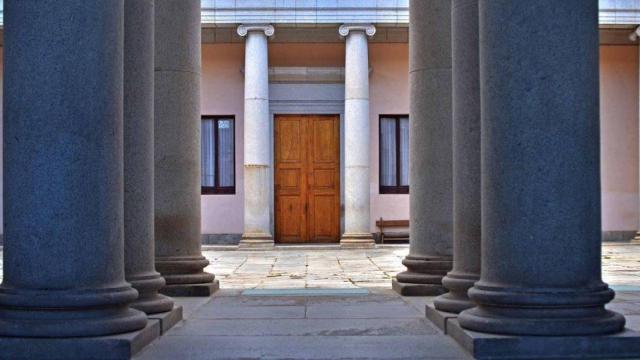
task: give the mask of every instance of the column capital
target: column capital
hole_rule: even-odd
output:
[[[341,36],[344,37],[348,36],[351,31],[364,31],[368,37],[373,37],[376,32],[376,27],[372,24],[344,24],[340,26],[338,31]]]
[[[246,36],[249,32],[256,31],[260,31],[264,33],[268,37],[273,36],[275,32],[273,25],[269,24],[242,24],[238,26],[237,31],[238,35],[242,37]]]

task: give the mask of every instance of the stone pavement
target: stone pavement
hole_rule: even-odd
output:
[[[451,338],[444,335],[424,317],[424,305],[428,299],[404,299],[388,289],[372,289],[369,296],[339,296],[264,297],[239,295],[240,290],[222,289],[209,302],[192,306],[194,299],[179,298],[178,302],[185,306],[184,300],[193,302],[184,309],[186,319],[140,353],[136,358],[142,360],[199,359],[379,359],[471,359]]]
[[[185,319],[137,355],[137,359],[383,359],[471,359],[451,338],[442,334],[424,317],[424,307],[434,298],[424,297],[401,297],[389,289],[391,277],[403,268],[400,262],[408,252],[406,244],[366,250],[312,249],[302,247],[261,251],[235,251],[205,249],[204,254],[212,263],[207,270],[215,273],[223,288],[211,298],[175,298],[184,307]],[[603,278],[617,290],[616,299],[608,307],[627,315],[627,327],[640,332],[640,245],[606,244],[603,248]],[[301,296],[284,296],[283,292],[303,288]],[[304,291],[326,292],[326,296],[312,296]],[[262,292],[273,292],[274,296],[257,296]],[[243,289],[249,289],[254,295],[243,293]]]
[[[368,250],[315,250],[233,251],[207,250],[203,252],[212,262],[208,270],[214,272],[221,282],[222,290],[209,299],[177,299],[185,308],[185,320],[139,354],[138,359],[384,359],[471,359],[451,338],[444,335],[425,319],[424,308],[434,298],[426,297],[401,297],[389,289],[391,277],[403,268],[400,261],[408,252],[408,246],[395,246]],[[618,289],[617,299],[608,307],[626,314],[629,328],[640,331],[640,246],[636,245],[607,244],[603,248],[603,277]],[[342,289],[346,296],[244,296],[241,289],[257,289],[252,292],[269,291],[275,293],[291,288],[319,288]],[[370,294],[362,296],[349,294],[366,287]]]
[[[388,245],[375,249],[349,250],[336,249],[318,250],[318,246],[310,249],[303,247],[280,248],[270,251],[208,250],[215,247],[204,247],[203,253],[212,263],[206,270],[215,274],[220,281],[222,288],[233,289],[268,288],[388,288],[392,277],[405,269],[401,262],[408,253],[408,245]],[[640,291],[640,245],[608,243],[603,246],[603,279],[612,285],[637,286]]]

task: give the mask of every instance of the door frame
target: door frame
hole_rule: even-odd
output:
[[[276,146],[275,137],[275,124],[277,116],[298,116],[302,117],[319,116],[328,116],[337,117],[339,124],[339,156],[338,160],[339,194],[339,236],[343,235],[344,229],[344,148],[344,118],[343,113],[329,111],[325,112],[311,111],[300,112],[293,110],[292,111],[276,112],[271,112],[270,116],[271,124],[270,130],[271,134],[271,171],[271,193],[272,231],[274,239],[274,243],[280,243],[276,237],[276,214],[275,210],[276,196],[275,182],[276,170],[276,165],[275,150]],[[339,238],[334,242],[324,242],[327,244],[339,243]],[[299,243],[304,245],[304,242]]]
[[[270,202],[270,233],[275,234],[275,173],[274,169],[275,149],[273,141],[275,137],[274,124],[276,115],[298,114],[303,115],[338,115],[340,123],[340,173],[345,174],[344,161],[345,147],[344,130],[344,104],[345,94],[343,82],[335,83],[304,83],[293,82],[289,83],[279,82],[269,82],[269,135],[270,147],[269,188],[271,192],[269,196]],[[344,221],[345,195],[344,176],[340,176],[340,234],[344,233]]]

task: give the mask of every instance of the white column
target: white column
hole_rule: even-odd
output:
[[[239,247],[254,247],[273,246],[274,241],[271,232],[270,209],[270,168],[269,94],[268,71],[268,36],[274,35],[274,29],[272,25],[240,25],[237,30],[239,36],[246,37],[245,48],[245,69],[244,106],[244,230]]]
[[[342,247],[371,247],[375,245],[370,229],[370,177],[369,173],[370,155],[369,84],[368,44],[367,39],[375,34],[376,30],[374,26],[369,24],[343,25],[339,27],[339,34],[346,38],[345,77],[345,221],[345,227],[341,242]]]
[[[638,219],[637,231],[635,237],[630,241],[637,244],[640,243],[640,199],[639,197],[638,206]],[[631,41],[640,41],[640,25],[634,30],[635,31],[628,36]],[[639,71],[640,69],[640,43],[638,47],[639,55]],[[639,109],[639,120],[640,118],[640,106]],[[640,97],[637,102],[640,104]],[[640,85],[640,75],[638,79]],[[639,195],[640,193],[640,183],[639,185]],[[640,141],[639,143],[639,151],[640,149]],[[639,140],[640,138],[640,131],[639,133]],[[639,171],[640,173],[640,168]]]

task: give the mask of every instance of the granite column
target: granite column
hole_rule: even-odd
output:
[[[201,127],[200,99],[201,37],[200,0],[156,0],[155,7],[155,134],[154,138],[155,184],[155,211],[156,267],[165,278],[167,284],[161,291],[165,294],[175,296],[207,296],[217,290],[218,284],[213,275],[202,271],[210,263],[201,253],[200,135]]]
[[[340,242],[342,247],[371,247],[375,246],[370,227],[370,136],[369,101],[369,78],[368,37],[375,35],[376,29],[373,25],[367,24],[349,25],[345,24],[339,27],[339,34],[346,38],[345,57],[345,110],[344,114],[345,130],[345,172],[344,176],[345,190],[345,228]]]
[[[411,0],[410,5],[409,64],[410,80],[410,253],[403,261],[408,271],[399,273],[392,283],[393,289],[405,296],[442,294],[445,290],[442,284],[442,279],[452,267],[453,200],[452,179],[452,117],[451,0]]]
[[[170,311],[173,307],[173,300],[157,293],[165,284],[164,278],[155,270],[153,188],[153,129],[154,39],[154,0],[125,0],[124,47],[124,201],[125,273],[126,280],[139,292],[138,298],[131,306],[148,314]]]
[[[452,44],[453,162],[453,269],[442,279],[442,283],[449,292],[434,299],[435,308],[441,311],[456,313],[475,306],[466,293],[480,277],[481,227],[481,139],[480,130],[481,124],[480,101],[479,63],[478,9],[478,0],[452,0]]]
[[[128,308],[139,294],[125,281],[123,226],[123,1],[46,0],[38,1],[6,0],[4,10],[5,29],[4,36],[4,190],[4,277],[0,290],[0,329],[2,356],[44,358],[53,349],[68,354],[68,358],[81,357],[88,358],[112,350],[108,342],[86,343],[91,337],[124,333],[144,328],[148,322],[144,313]]]
[[[240,25],[237,30],[239,36],[246,37],[245,48],[244,125],[244,230],[239,247],[273,247],[274,241],[271,232],[271,205],[270,156],[270,122],[269,99],[268,58],[268,37],[274,35],[274,27],[270,25]]]
[[[555,2],[532,0],[524,2],[480,0],[480,53],[482,97],[482,260],[481,279],[469,291],[469,296],[478,306],[460,313],[458,320],[462,327],[473,331],[510,335],[579,336],[617,333],[623,329],[625,322],[623,315],[604,309],[615,293],[601,279],[601,215],[599,149],[599,74],[598,0],[570,0]],[[526,29],[526,41],[522,41],[522,29]]]

